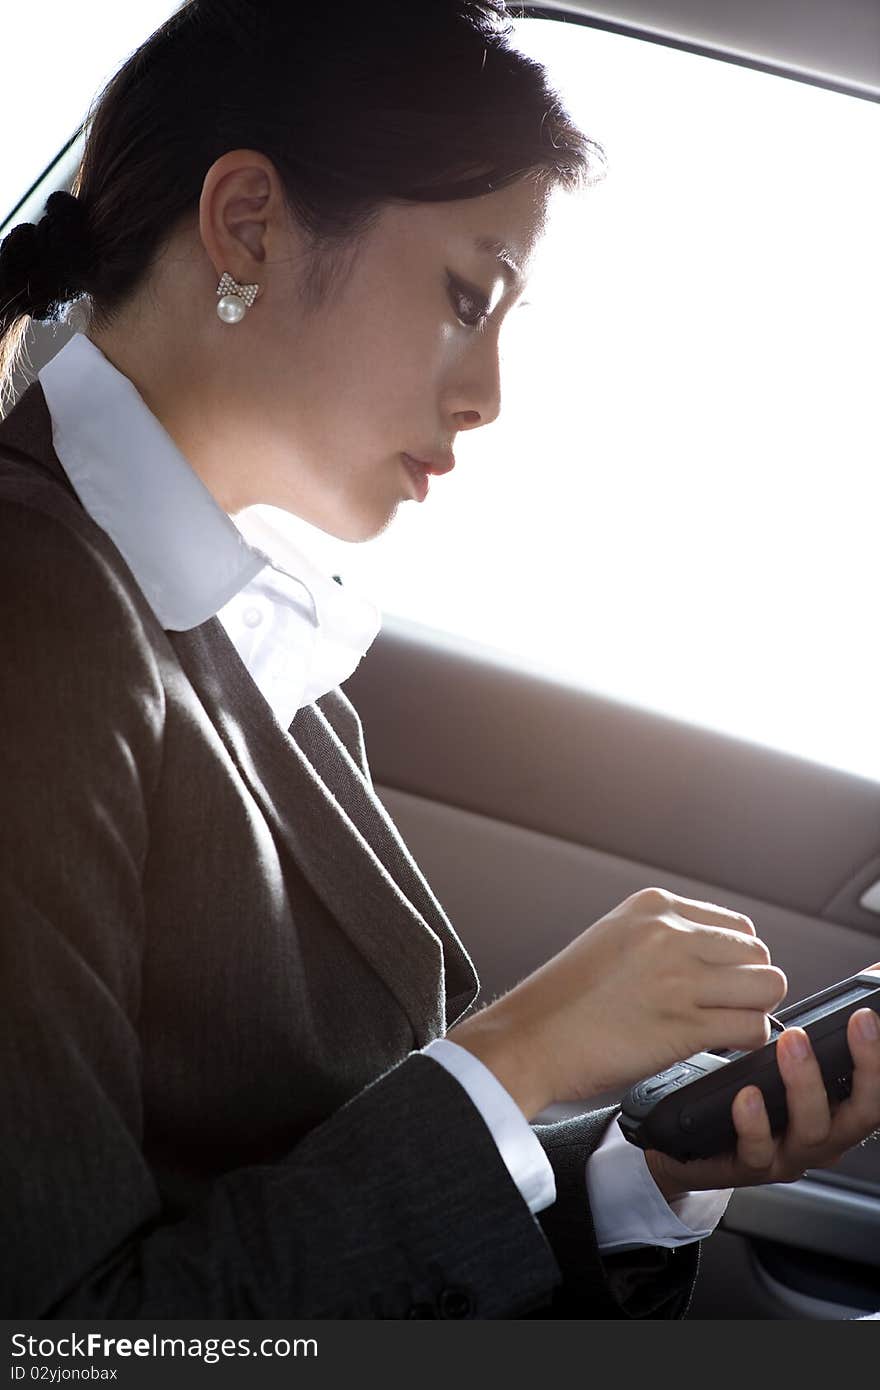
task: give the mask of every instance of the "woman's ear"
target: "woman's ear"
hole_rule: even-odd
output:
[[[267,261],[281,256],[280,242],[290,239],[289,221],[279,179],[273,164],[260,152],[242,149],[228,152],[215,161],[205,176],[199,203],[199,233],[206,252],[218,277],[225,271],[240,283],[263,282],[262,269]]]

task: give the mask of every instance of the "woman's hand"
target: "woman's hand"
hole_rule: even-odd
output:
[[[775,1009],[788,988],[784,972],[771,965],[769,952],[748,917],[709,903],[687,899],[656,887],[632,894],[504,996],[450,1031],[447,1037],[479,1056],[530,1118],[553,1101],[587,1099],[600,1092],[629,1085],[699,1051],[712,1048],[754,1049],[770,1039],[767,1013]]]
[[[776,1044],[777,1062],[785,1085],[789,1123],[784,1135],[772,1137],[761,1090],[754,1086],[745,1086],[733,1100],[732,1115],[739,1139],[736,1153],[682,1163],[651,1149],[645,1153],[649,1168],[667,1201],[690,1191],[790,1182],[802,1177],[806,1169],[832,1165],[848,1150],[880,1127],[880,1017],[870,1008],[855,1011],[848,1022],[847,1039],[854,1065],[851,1095],[835,1107],[830,1106],[821,1073],[805,1030],[792,1027],[781,1034]]]

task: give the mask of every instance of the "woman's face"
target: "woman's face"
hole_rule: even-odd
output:
[[[307,307],[308,245],[292,225],[273,167],[260,156],[236,151],[219,159],[204,182],[197,235],[186,228],[160,262],[155,280],[117,325],[92,339],[137,388],[221,506],[231,514],[255,503],[274,504],[347,541],[367,540],[387,528],[401,503],[423,494],[426,476],[412,473],[405,456],[448,470],[458,432],[492,422],[500,410],[499,336],[505,317],[518,299],[545,220],[546,198],[529,179],[477,199],[385,207],[360,241],[338,280],[318,306]],[[238,324],[225,324],[216,315],[215,285],[225,269],[239,282],[259,284],[258,298]]]
[[[315,312],[303,314],[293,301],[276,327],[277,347],[260,381],[262,430],[273,437],[261,463],[250,470],[245,489],[261,492],[259,499],[287,509],[342,539],[367,540],[387,527],[402,502],[424,496],[425,475],[414,477],[404,455],[430,464],[439,472],[451,467],[457,434],[493,421],[500,411],[499,336],[505,317],[522,293],[522,278],[541,231],[544,207],[532,183],[523,183],[475,200],[385,208],[359,248],[348,277]],[[272,311],[258,300],[252,311],[255,332],[260,314]],[[444,486],[439,476],[430,486]]]

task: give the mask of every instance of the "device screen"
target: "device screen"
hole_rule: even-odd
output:
[[[822,1004],[818,1005],[801,1015],[799,1014],[790,1020],[791,1025],[802,1027],[822,1017],[829,1012],[844,1007],[873,992],[876,987],[862,984],[855,987],[839,997],[825,1000]]]

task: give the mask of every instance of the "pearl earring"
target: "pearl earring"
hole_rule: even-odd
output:
[[[259,288],[259,284],[243,285],[235,281],[228,273],[223,273],[216,291],[218,298],[216,309],[218,316],[223,322],[233,324],[240,322],[247,310],[254,304]]]

